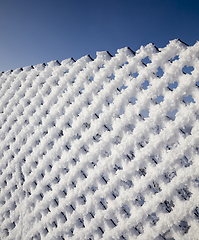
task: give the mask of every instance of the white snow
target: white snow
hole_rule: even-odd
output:
[[[189,47],[179,40],[172,40],[165,48],[157,49],[152,43],[142,47],[135,54],[128,48],[119,49],[113,58],[108,52],[97,52],[97,57],[93,61],[88,55],[76,61],[68,58],[60,63],[54,60],[46,65],[41,64],[3,73],[0,77],[0,158],[0,239],[123,239],[183,239],[199,239],[199,205],[198,201],[199,187],[199,90],[198,86],[199,42]]]

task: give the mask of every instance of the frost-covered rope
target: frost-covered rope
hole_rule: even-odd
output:
[[[198,239],[199,209],[198,200],[199,190],[199,168],[198,164],[199,144],[199,43],[189,47],[180,40],[172,40],[165,48],[159,49],[152,44],[142,47],[135,53],[129,48],[120,49],[114,57],[107,52],[99,52],[94,60],[88,55],[76,61],[69,59],[60,62],[56,61],[6,72],[0,75],[0,138],[1,142],[0,149],[0,239],[133,239]]]

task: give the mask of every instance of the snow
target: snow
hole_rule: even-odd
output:
[[[199,172],[199,93],[198,82],[199,42],[189,47],[179,40],[173,40],[164,48],[158,49],[152,44],[142,46],[135,53],[128,48],[119,49],[113,58],[108,52],[97,52],[97,57],[93,61],[89,56],[85,56],[76,61],[68,59],[61,62],[55,61],[5,72],[0,77],[0,147],[0,239],[159,239],[197,239],[199,234],[198,198],[199,190],[198,184]]]

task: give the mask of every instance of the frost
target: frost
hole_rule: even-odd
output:
[[[0,239],[100,239],[198,239],[199,210],[198,201],[199,189],[198,185],[199,173],[199,74],[198,69],[199,43],[189,47],[180,40],[172,40],[165,48],[159,49],[152,44],[142,47],[135,53],[129,48],[120,49],[114,57],[107,51],[97,53],[96,60],[87,55],[77,60],[67,59],[61,62],[55,61],[5,72],[0,74],[0,158]]]

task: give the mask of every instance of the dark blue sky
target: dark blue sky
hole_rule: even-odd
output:
[[[95,51],[108,50],[113,56],[117,49],[128,46],[135,51],[142,45],[152,42],[158,47],[163,47],[172,39],[179,38],[188,44],[193,45],[199,38],[199,1],[188,0],[99,0],[36,0],[0,0],[0,71],[5,71],[16,68],[56,60],[62,61],[64,59],[72,57],[77,59],[89,53],[95,59]]]

